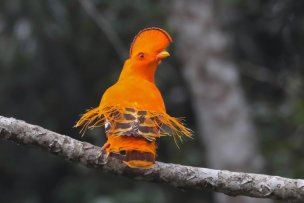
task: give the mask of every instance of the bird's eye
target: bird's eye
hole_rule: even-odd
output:
[[[139,53],[138,56],[139,59],[143,59],[144,57],[144,53]]]

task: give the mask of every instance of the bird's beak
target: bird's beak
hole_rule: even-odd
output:
[[[170,54],[166,51],[162,51],[158,54],[157,55],[157,60],[161,60],[170,56]]]

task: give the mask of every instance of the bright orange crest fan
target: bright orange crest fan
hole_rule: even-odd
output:
[[[83,125],[83,129],[104,126],[107,136],[107,140],[102,149],[109,155],[112,153],[120,153],[123,157],[123,162],[130,167],[137,168],[147,168],[152,167],[155,163],[157,145],[156,140],[163,136],[171,136],[181,138],[184,136],[191,137],[191,130],[185,127],[183,123],[178,119],[167,114],[162,96],[154,82],[154,77],[158,64],[165,58],[170,56],[166,49],[172,41],[170,35],[162,29],[153,27],[142,30],[135,37],[130,49],[130,57],[125,62],[118,81],[104,92],[99,106],[89,110],[83,115],[77,123],[76,127]],[[164,125],[170,128],[169,133],[164,129]]]

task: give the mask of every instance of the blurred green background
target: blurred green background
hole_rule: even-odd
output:
[[[159,1],[144,0],[140,1],[98,0],[89,1],[98,14],[97,19],[101,17],[115,34],[118,39],[118,46],[112,43],[105,31],[78,0],[1,0],[0,5],[0,115],[24,120],[62,134],[66,134],[76,139],[86,141],[101,146],[105,140],[102,128],[88,131],[84,137],[79,134],[79,130],[72,127],[86,108],[97,106],[100,98],[105,89],[116,81],[122,66],[125,54],[136,33],[143,28],[154,26],[165,28],[175,38],[175,33],[168,21],[174,1]],[[224,5],[231,9],[222,12],[234,12],[233,18],[226,22],[223,13],[215,12],[224,23],[223,29],[230,33],[233,39],[231,58],[238,64],[241,86],[245,94],[257,130],[261,152],[266,162],[265,173],[295,178],[303,178],[304,174],[304,82],[304,2],[293,0],[288,1],[260,0],[225,0],[216,2],[218,7]],[[212,192],[181,191],[168,186],[134,181],[105,174],[70,163],[30,147],[17,146],[13,143],[0,141],[0,202],[16,203],[21,202],[31,203],[72,202],[106,203],[127,202],[213,202]],[[172,115],[186,117],[187,125],[196,131],[195,110],[192,105],[190,88],[184,78],[181,61],[175,54],[176,45],[170,47],[171,57],[162,63],[157,73],[156,80],[165,100],[168,112]],[[161,140],[158,159],[160,161],[208,167],[204,153],[204,144],[199,136],[195,133],[195,139],[186,141],[178,150],[170,137]]]

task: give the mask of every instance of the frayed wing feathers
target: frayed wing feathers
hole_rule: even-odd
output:
[[[179,138],[179,140],[182,140],[182,137],[185,136],[190,138],[192,135],[192,130],[186,127],[184,124],[182,119],[178,118],[171,117],[171,116],[165,113],[153,112],[149,112],[150,115],[158,118],[160,125],[160,134],[163,136],[171,136],[171,134],[174,138]],[[166,126],[170,129],[168,133],[167,130],[162,126]]]
[[[101,110],[99,107],[95,107],[97,108],[89,109],[82,115],[81,116],[80,120],[76,123],[75,127],[79,127],[82,126],[81,133],[84,133],[87,129],[104,126],[106,122],[106,118],[109,117],[113,117],[114,120],[115,118],[115,110],[111,108],[106,108]]]
[[[137,110],[134,108],[112,107],[102,108],[97,107],[89,110],[84,114],[76,124],[75,127],[83,126],[81,132],[85,132],[86,128],[91,128],[104,126],[106,122],[110,122],[111,128],[107,130],[107,134],[120,136],[127,135],[127,136],[132,134],[134,136],[138,135],[143,137],[150,141],[153,141],[157,138],[164,136],[168,136],[173,135],[174,139],[177,138],[182,140],[182,136],[191,137],[192,131],[186,127],[183,123],[181,119],[176,118],[172,117],[165,113],[160,112],[156,112],[144,110]],[[169,132],[163,127],[166,126],[170,129]]]

